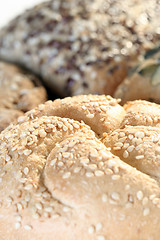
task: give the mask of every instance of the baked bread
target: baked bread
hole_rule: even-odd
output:
[[[160,103],[160,50],[160,45],[151,51],[149,51],[146,55],[146,59],[141,63],[139,65],[118,87],[115,92],[114,95],[115,98],[121,98],[123,104],[128,101],[136,100],[137,99],[141,99],[150,101],[158,103]]]
[[[146,240],[159,240],[160,232],[160,211],[159,156],[160,128],[154,125],[145,126],[145,121],[138,126],[121,126],[123,117],[127,118],[122,107],[111,97],[89,95],[48,102],[27,113],[18,119],[18,124],[7,127],[0,135],[0,209],[0,234],[1,240],[31,240],[65,240],[105,240],[109,239],[116,240],[133,240],[137,239]],[[112,116],[117,116],[115,109],[121,109],[122,115],[116,127],[108,130],[100,125],[105,121],[100,121],[102,118],[106,120]],[[105,131],[102,138],[97,137],[97,130],[82,122],[87,120],[86,106],[91,111],[98,126]],[[61,109],[57,115],[62,115],[68,106],[70,111],[70,104],[73,103],[74,109],[79,109],[77,116],[71,117],[75,119],[81,115],[81,122],[73,119],[54,115],[59,109],[55,110],[58,102]],[[143,101],[147,118],[147,104],[153,104]],[[100,106],[108,106],[102,115]],[[75,104],[78,98],[82,98],[79,105]],[[139,113],[145,112],[140,106]],[[153,116],[149,109],[150,118]],[[160,118],[159,111],[156,118]]]
[[[158,40],[160,32],[158,18],[159,18],[160,6],[156,0],[135,0],[131,1],[125,0],[116,0],[112,1],[108,0],[54,0],[45,2],[30,9],[16,18],[0,31],[0,58],[19,63],[36,73],[40,74],[48,85],[62,96],[96,93],[113,95],[116,88],[126,76],[128,69],[136,60],[141,59],[146,49],[151,49]]]
[[[19,116],[23,114],[23,113],[36,107],[38,104],[43,103],[47,100],[47,96],[46,91],[45,89],[37,78],[33,75],[29,74],[23,70],[14,65],[9,64],[4,62],[0,62],[0,131],[4,129],[9,123],[15,120]]]

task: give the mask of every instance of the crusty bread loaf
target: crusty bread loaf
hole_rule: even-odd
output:
[[[114,94],[115,99],[116,98],[121,98],[122,102],[121,103],[123,104],[128,101],[132,101],[137,99],[141,99],[158,103],[160,103],[160,50],[160,44],[150,51],[146,53],[146,59],[139,63],[139,66],[136,65],[136,67],[132,73],[119,85]]]
[[[45,89],[41,83],[38,79],[38,78],[33,75],[14,65],[4,62],[0,61],[0,131],[1,131],[12,122],[25,112],[37,106],[38,104],[43,103],[47,100],[47,94]]]
[[[11,125],[0,134],[0,240],[7,240],[76,240],[151,240],[159,240],[160,232],[160,187],[159,183],[160,129],[153,122],[147,127],[145,123],[149,113],[151,120],[155,114],[150,111],[151,104],[143,101],[131,103],[123,109],[116,100],[109,97],[88,95],[58,100],[41,105],[18,119],[18,123]],[[135,126],[121,124],[124,118],[127,123],[127,108],[134,111],[133,115],[147,116]],[[160,115],[157,110],[156,123]],[[108,128],[108,120],[112,127]],[[141,108],[144,103],[145,111]],[[153,108],[160,107],[155,104]]]
[[[157,0],[134,0],[130,1],[126,0],[71,0],[50,0],[34,7],[23,13],[8,24],[0,32],[0,57],[4,59],[20,63],[21,64],[42,76],[45,82],[53,89],[63,96],[94,93],[98,94],[113,94],[116,88],[127,75],[128,68],[136,61],[142,58],[145,51],[152,48],[159,39],[160,32],[158,19],[159,19],[160,6]]]

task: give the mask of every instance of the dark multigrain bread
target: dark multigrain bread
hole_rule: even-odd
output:
[[[159,240],[160,232],[160,131],[159,125],[160,119],[160,109],[159,105],[142,101],[130,102],[124,108],[118,104],[119,101],[108,96],[98,96],[88,95],[47,102],[28,112],[18,119],[18,123],[8,126],[0,135],[0,240],[74,240],[147,240]],[[130,125],[124,125],[124,120],[127,124],[127,118]],[[138,120],[135,125],[136,115]],[[154,112],[150,111],[153,106]],[[63,116],[65,111],[67,117]]]
[[[130,66],[133,62],[142,57],[145,50],[151,48],[156,43],[160,36],[159,19],[160,6],[157,0],[135,0],[131,1],[125,0],[71,0],[52,0],[41,4],[25,12],[12,21],[4,28],[0,32],[0,57],[9,60],[18,62],[35,72],[41,75],[51,88],[57,91],[61,96],[93,93],[108,94],[112,95],[115,89],[125,77]]]

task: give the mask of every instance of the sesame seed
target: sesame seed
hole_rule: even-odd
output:
[[[133,139],[133,135],[131,134],[129,134],[128,137],[131,141]]]
[[[146,197],[144,197],[142,201],[142,204],[145,205],[148,203],[148,198]]]
[[[111,195],[112,199],[116,201],[119,201],[120,200],[120,196],[117,192],[113,192]]]
[[[114,146],[117,147],[122,148],[123,147],[123,143],[121,142],[116,143]]]
[[[150,209],[149,208],[145,208],[143,212],[143,216],[145,216],[149,215],[150,211]]]
[[[22,211],[23,207],[21,203],[17,203],[17,209],[18,211]]]
[[[42,210],[42,204],[40,203],[36,203],[35,206],[38,210]]]
[[[86,172],[85,176],[86,174],[86,178],[87,176],[89,178],[94,176],[95,175],[91,172]]]
[[[70,210],[70,208],[68,207],[63,207],[63,211],[65,212],[69,212]]]
[[[38,133],[41,138],[45,138],[47,134],[44,130],[45,129],[40,129],[38,132]]]
[[[114,175],[110,178],[112,178],[112,180],[119,180],[120,179],[120,175]]]
[[[137,194],[137,198],[138,200],[142,200],[143,198],[143,192],[142,191],[138,191]]]
[[[64,179],[66,179],[70,177],[71,176],[71,172],[67,172],[61,177]]]
[[[74,168],[73,172],[76,173],[80,172],[81,168],[82,167],[77,167],[75,168]]]
[[[135,145],[132,145],[128,147],[127,150],[129,153],[133,151],[135,147],[133,146]]]
[[[52,212],[53,208],[52,210],[52,207],[46,207],[45,210],[47,212]]]
[[[94,118],[94,114],[88,114],[87,117],[90,118]]]
[[[30,155],[32,151],[32,150],[27,149],[23,151],[23,154],[26,156]]]
[[[97,240],[106,240],[104,236],[100,235],[98,237],[97,235]]]
[[[15,229],[17,230],[21,227],[21,223],[20,222],[16,222],[15,225]]]
[[[29,172],[29,168],[27,167],[25,167],[23,171],[26,176]]]
[[[123,153],[123,157],[126,158],[130,157],[129,156],[128,150],[127,152],[126,149]]]
[[[27,190],[31,190],[33,187],[33,185],[31,184],[29,184],[25,186],[24,189]]]
[[[8,155],[5,156],[5,161],[7,162],[11,160],[11,157]]]
[[[90,226],[88,229],[88,233],[91,234],[93,234],[95,230],[94,226]]]
[[[144,155],[139,155],[135,157],[137,160],[143,159],[144,157]]]
[[[104,194],[102,196],[102,202],[105,202],[103,203],[107,202],[108,197],[106,196],[108,195]]]
[[[25,225],[24,228],[26,230],[31,230],[32,228],[32,226],[30,225]]]
[[[92,170],[93,170],[97,169],[97,165],[95,164],[89,164],[88,167]]]
[[[101,224],[100,222],[96,224],[96,232],[100,231],[102,228],[102,222]]]
[[[104,172],[100,170],[97,170],[94,172],[95,176],[99,177],[104,175]]]
[[[125,137],[125,133],[124,132],[120,132],[119,135],[120,139],[121,138]]]
[[[141,131],[137,132],[136,131],[135,136],[137,138],[144,138],[145,135],[144,132],[139,132]]]
[[[58,159],[53,159],[55,160],[51,160],[50,165],[50,166],[54,166],[57,160]]]

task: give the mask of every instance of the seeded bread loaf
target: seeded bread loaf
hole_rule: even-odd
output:
[[[160,191],[159,176],[160,166],[159,161],[160,151],[159,147],[160,139],[160,130],[158,126],[160,119],[160,106],[144,101],[129,102],[123,109],[116,100],[109,97],[88,95],[47,102],[28,112],[19,118],[17,124],[13,124],[6,128],[0,135],[0,240],[7,240],[54,240],[109,240],[133,240],[137,239],[146,240],[159,240],[160,232]],[[142,121],[128,125],[122,124],[123,120],[131,119],[128,114],[133,112],[133,116],[143,116]],[[151,105],[158,113],[150,112]],[[110,121],[111,128],[107,128]],[[114,125],[110,120],[113,118]],[[150,125],[145,124],[149,121]],[[140,106],[144,105],[144,109]]]
[[[43,103],[47,100],[47,96],[46,91],[45,89],[37,78],[33,75],[29,74],[23,70],[14,65],[9,64],[1,61],[0,64],[0,131],[1,131],[11,122],[15,120],[26,111],[30,110],[38,105],[38,104]]]
[[[128,101],[132,101],[137,99],[141,99],[150,101],[158,103],[160,103],[160,45],[151,50],[145,55],[146,59],[139,64],[132,72],[117,88],[114,94],[115,99],[116,98],[121,98],[122,102],[120,103],[124,104]]]
[[[116,88],[126,76],[128,69],[136,61],[141,58],[146,50],[152,48],[159,39],[160,31],[158,19],[159,19],[160,6],[157,0],[135,0],[131,1],[125,0],[116,0],[112,1],[108,0],[54,0],[45,2],[30,9],[16,18],[0,31],[0,57],[4,59],[19,63],[41,75],[48,85],[62,96],[75,95],[92,93],[113,95]]]

